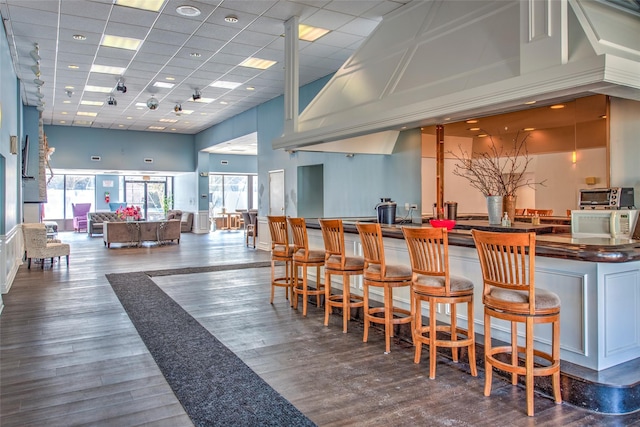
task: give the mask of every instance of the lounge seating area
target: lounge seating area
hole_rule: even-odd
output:
[[[108,221],[111,222],[122,222],[126,221],[122,218],[120,218],[116,212],[88,212],[87,215],[87,232],[91,238],[95,234],[103,234],[103,224]]]
[[[79,232],[87,229],[87,215],[91,209],[91,203],[72,203],[73,225],[74,231]]]
[[[162,244],[174,241],[179,244],[180,238],[180,221],[173,219],[174,220],[158,221],[105,221],[103,224],[103,242],[106,247],[110,248],[112,243],[118,243],[139,246],[144,242],[155,242]]]

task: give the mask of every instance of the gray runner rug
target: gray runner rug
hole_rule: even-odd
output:
[[[196,426],[312,426],[316,425],[263,380],[162,290],[143,272],[119,274],[106,274],[107,278],[135,327],[181,404]],[[245,265],[238,265],[233,268],[245,268]]]

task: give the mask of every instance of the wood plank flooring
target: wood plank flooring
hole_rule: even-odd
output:
[[[342,333],[341,316],[332,316],[330,327],[323,327],[323,311],[311,305],[307,318],[290,308],[280,288],[273,305],[269,304],[269,268],[154,277],[155,282],[278,391],[320,426],[437,426],[524,425],[640,425],[640,414],[613,416],[597,414],[567,405],[556,405],[548,398],[536,395],[536,417],[526,417],[524,390],[495,377],[491,397],[483,397],[483,371],[477,379],[470,376],[466,364],[455,364],[440,356],[435,380],[428,379],[428,352],[424,351],[421,365],[413,365],[413,348],[406,342],[394,342],[391,353],[384,355],[384,335],[378,331],[370,335],[369,343],[362,343],[362,325],[351,321],[347,335]],[[71,243],[71,261],[68,270],[64,264],[29,270],[23,264],[9,293],[3,296],[5,308],[0,317],[0,426],[187,426],[192,425],[134,329],[104,275],[108,273],[190,267],[269,260],[268,252],[244,248],[243,232],[217,232],[203,235],[183,234],[180,245],[134,248],[104,248],[101,237],[88,238],[86,234],[60,233],[61,240]]]

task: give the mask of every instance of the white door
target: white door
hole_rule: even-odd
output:
[[[269,171],[269,211],[268,215],[279,216],[285,215],[285,191],[284,170]]]

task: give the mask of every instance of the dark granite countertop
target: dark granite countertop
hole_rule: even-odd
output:
[[[570,233],[565,232],[566,225],[558,225],[559,231],[553,229],[554,225],[544,224],[535,227],[529,223],[515,222],[513,227],[490,226],[486,220],[474,220],[459,220],[454,229],[449,232],[449,241],[450,245],[474,248],[475,244],[471,235],[471,229],[475,228],[489,231],[508,232],[524,232],[533,231],[537,232],[536,245],[536,255],[546,257],[593,262],[618,263],[640,260],[640,240],[604,238],[572,238]],[[402,227],[432,227],[427,223],[397,223],[392,225],[382,224],[383,237],[403,239]],[[343,218],[343,224],[346,233],[357,233],[356,222],[375,222],[375,218],[364,217],[360,218]],[[309,229],[320,229],[318,220],[310,218],[305,221]]]

